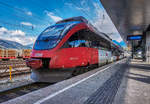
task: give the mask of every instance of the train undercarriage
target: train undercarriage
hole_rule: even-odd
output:
[[[51,69],[53,70],[49,69],[45,69],[41,68],[43,69],[32,69],[31,77],[34,81],[39,82],[49,82],[53,83],[61,81],[66,79],[72,77],[72,74],[74,71],[73,67],[72,69]]]
[[[66,68],[54,69],[44,68],[36,69],[32,69],[31,77],[34,81],[39,82],[48,82],[52,83],[59,82],[72,77],[82,74],[91,70],[95,68],[98,68],[98,64],[93,64],[95,65],[81,66],[80,66],[72,68]],[[101,64],[101,66],[107,64],[105,63],[106,64]]]

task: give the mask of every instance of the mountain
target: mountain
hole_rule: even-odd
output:
[[[28,49],[32,49],[33,48],[33,44],[29,44],[24,46]]]
[[[13,49],[32,49],[28,47],[21,44],[17,42],[6,40],[4,40],[0,39],[0,48],[5,49],[10,49],[8,48]]]

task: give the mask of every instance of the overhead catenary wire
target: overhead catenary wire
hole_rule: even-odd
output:
[[[52,10],[51,8],[51,10],[47,8],[40,5],[37,1],[35,3],[34,0],[30,0],[32,3],[38,5],[38,8],[39,6],[41,10],[41,8],[45,10],[45,11],[49,11],[49,12],[53,11],[57,12],[57,15],[61,17],[61,16],[60,12],[59,14],[57,10],[53,8]]]
[[[26,14],[26,11],[22,9],[15,7],[7,3],[1,2],[0,0],[0,4],[13,9],[23,14]],[[30,16],[39,21],[42,21],[42,18],[38,16],[32,16],[34,15]]]
[[[34,30],[35,27],[42,28],[44,28],[48,26],[46,25],[39,25],[33,26],[35,25],[27,26],[26,25],[19,23],[21,24],[10,23],[4,20],[0,20],[0,28],[3,27],[5,26],[3,25],[7,25],[13,27],[22,28],[28,30]]]
[[[15,24],[10,23],[2,20],[0,20],[0,24],[1,23],[5,25],[8,25],[14,27],[18,27],[29,30],[33,30],[32,29],[24,27],[23,25]],[[2,25],[1,27],[3,27]]]
[[[18,19],[22,18],[20,19],[27,21],[29,20],[28,16],[27,18],[16,14],[11,14],[14,16],[20,18]],[[36,21],[38,22],[42,22],[42,20],[40,21]],[[19,19],[18,21],[20,21]],[[46,24],[45,26],[47,26]],[[16,18],[16,20],[17,20],[17,19]],[[42,24],[42,26],[43,26],[43,25]],[[31,27],[32,27],[32,26],[31,25]]]
[[[25,30],[28,30],[33,31],[34,29],[31,25],[30,27],[23,25],[19,24],[15,24],[11,23],[1,20],[0,21],[0,28],[4,27],[6,25],[12,27],[21,28]],[[42,25],[38,27],[44,28],[48,26],[46,25]],[[2,24],[3,24],[3,25],[2,26]],[[36,25],[36,27],[37,27],[37,26]]]
[[[5,3],[0,1],[0,4],[8,7],[16,10],[20,12],[21,13],[27,14],[25,13],[26,11],[19,8],[14,7],[9,4]],[[3,24],[11,26],[19,27],[20,25],[20,28],[24,28],[25,29],[26,27],[28,30],[29,28],[27,28],[27,27],[26,25],[19,23],[21,24],[13,24],[6,22],[8,23],[4,22],[6,23],[2,22]],[[38,27],[41,28],[45,27],[44,28],[48,26],[48,25],[46,22],[44,26],[44,24],[42,25],[38,25],[36,27],[33,23],[32,26],[31,26],[27,26],[29,27],[31,28],[30,29],[31,30],[35,30],[33,29]],[[14,15],[16,17],[17,17],[24,20],[29,20],[29,18],[31,18],[31,16],[26,17],[28,18],[15,14],[11,14]],[[41,18],[34,18],[34,20],[39,20],[37,21],[43,22]],[[52,24],[52,22],[47,21],[49,24]],[[32,17],[34,17],[36,16],[31,15],[33,16]],[[43,20],[45,21],[47,20]]]
[[[28,27],[22,24],[9,23],[9,22],[2,20],[0,20],[0,24],[1,24],[0,28],[3,27],[5,26],[3,25],[7,25],[13,27],[22,28],[28,30],[33,30],[32,27],[34,26],[28,26]],[[29,27],[30,27],[30,28],[29,29]]]
[[[86,15],[87,17],[92,19],[91,16],[90,16],[82,9],[78,10],[80,11]],[[74,6],[78,7],[80,6],[75,3],[77,2],[75,2],[72,0],[71,0],[73,5],[76,5]],[[90,20],[89,19],[89,21],[90,21]]]

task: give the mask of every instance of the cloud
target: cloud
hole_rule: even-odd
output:
[[[18,35],[22,36],[25,36],[25,33],[23,31],[19,30],[9,30],[3,27],[1,27],[0,30],[0,35],[5,35],[16,36],[20,36]]]
[[[2,27],[0,29],[0,33],[3,32],[9,31],[5,28],[3,27]]]
[[[85,12],[87,15],[89,11],[90,13],[90,8],[88,6],[86,9],[81,7],[74,7],[78,10],[84,12]]]
[[[92,24],[101,32],[103,32],[110,36],[110,38],[111,38],[119,42],[123,41],[119,34],[119,33],[112,22],[110,18],[107,14],[105,10],[102,8],[101,7],[98,3],[94,2],[93,3],[94,8],[95,6],[95,10],[93,10],[95,13],[95,18],[93,15],[92,19],[93,17],[92,21],[91,18],[88,18],[92,16],[88,15],[88,17],[87,17]],[[72,9],[75,9],[85,13],[88,14],[91,12],[90,9],[90,8],[86,0],[81,0],[80,3],[81,4],[75,5],[72,3],[66,3],[64,4]]]
[[[119,33],[116,28],[112,22],[110,18],[107,14],[107,12],[98,4],[100,3],[92,2],[94,7],[96,8],[91,12],[96,12],[93,14],[95,14],[95,18],[94,16],[92,17],[89,15],[87,16],[89,17],[87,17],[92,24],[101,32],[103,32],[107,34],[111,38],[114,40],[118,41],[119,42],[123,41]],[[91,9],[89,7],[87,0],[81,0],[80,3],[81,4],[75,5],[72,3],[66,3],[64,4],[72,9],[76,9],[82,12],[84,12],[88,14],[92,11],[90,11]],[[90,16],[91,18],[89,18]]]
[[[82,0],[79,2],[81,4],[76,3],[78,2],[69,3],[65,3],[65,5],[73,9],[75,9],[81,11],[82,13],[85,12],[84,15],[86,12],[86,16],[90,11],[90,8],[88,4],[86,3],[90,1]],[[75,3],[75,4],[74,5],[74,3]]]
[[[27,11],[26,14],[30,16],[32,16],[32,12],[31,11]]]
[[[55,22],[62,20],[62,18],[58,16],[56,16],[53,12],[45,11],[45,12],[47,15],[48,16]]]
[[[95,12],[96,16],[94,20],[92,22],[93,25],[100,31],[105,33],[109,36],[114,40],[118,41],[119,42],[123,41],[119,33],[114,25],[111,20],[106,11],[102,8],[100,8],[99,4],[94,2],[93,4],[95,8]]]
[[[21,22],[20,24],[27,26],[33,26],[33,24],[29,22]]]
[[[13,36],[25,36],[25,33],[23,31],[19,30],[10,30],[12,31],[7,30],[8,33]]]
[[[25,33],[24,32],[20,32],[20,30],[11,30],[10,32],[9,30],[3,27],[0,28],[0,36],[2,37],[3,35],[4,37],[8,37],[8,34],[10,36],[18,35],[18,31],[19,31],[19,33],[21,33],[21,34],[19,34],[19,35],[24,35]]]
[[[88,1],[86,0],[81,0],[81,5],[85,5]]]
[[[17,42],[22,44],[25,45],[34,43],[34,42],[36,38],[37,37],[30,36],[26,36],[26,33],[21,30],[9,30],[3,27],[1,27],[0,30],[0,39],[8,40]]]
[[[65,5],[71,7],[74,5],[71,3],[65,2],[64,6]]]

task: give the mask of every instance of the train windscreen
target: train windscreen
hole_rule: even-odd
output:
[[[57,25],[48,27],[47,29],[43,31],[37,39],[35,43],[34,48],[36,50],[42,50],[54,48],[57,44],[57,42],[58,44],[60,40],[62,36],[61,37],[62,34],[61,33],[65,27],[64,23],[63,25]]]
[[[76,24],[81,22],[70,22],[68,23],[64,23],[51,26],[44,30],[37,39],[35,43],[34,48],[36,50],[45,50],[54,48],[60,41],[64,36],[66,31],[69,30],[70,27],[75,25]]]

